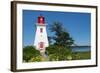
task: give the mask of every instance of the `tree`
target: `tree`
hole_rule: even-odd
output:
[[[46,51],[48,55],[50,61],[56,61],[71,60],[72,58],[72,52],[70,48],[70,47],[74,42],[69,33],[63,28],[62,23],[58,22],[53,22],[55,23],[51,25],[50,28],[51,32],[55,33],[54,34],[53,36],[49,36],[49,38],[48,38],[50,43],[52,43],[53,40],[53,44],[50,45],[50,46],[46,48]]]
[[[56,34],[51,38],[56,42],[53,44],[61,46],[70,47],[74,42],[74,41],[71,37],[69,33],[63,28],[62,23],[58,22],[54,22],[50,27],[51,32],[54,32]]]
[[[52,43],[52,37],[48,36],[49,45],[53,44]]]

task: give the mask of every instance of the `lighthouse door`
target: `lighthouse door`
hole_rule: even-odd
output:
[[[44,48],[44,42],[40,42],[39,44],[39,48],[42,49]]]

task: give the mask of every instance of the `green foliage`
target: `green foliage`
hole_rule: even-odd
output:
[[[50,46],[52,43],[52,37],[48,36],[48,41]]]
[[[72,59],[72,55],[70,47],[74,42],[74,41],[71,37],[69,33],[63,28],[63,24],[59,22],[54,22],[50,27],[51,32],[55,33],[54,34],[53,36],[49,36],[48,38],[50,43],[52,43],[53,40],[53,44],[50,44],[50,46],[46,48],[46,52],[48,53],[49,60],[52,61],[58,61],[67,60],[71,60]]]
[[[75,41],[71,38],[69,33],[63,28],[62,23],[57,22],[53,22],[55,23],[51,25],[50,28],[51,32],[54,32],[55,34],[56,35],[50,37],[56,42],[53,44],[66,47],[70,47],[74,42]],[[49,41],[50,41],[50,40],[49,39]]]
[[[37,50],[32,46],[27,46],[23,48],[23,60],[26,62],[28,62],[30,59],[35,58],[37,59],[38,56],[40,56],[40,52]],[[36,60],[35,59],[35,61],[36,61]]]
[[[69,60],[72,59],[68,57],[70,56],[71,58],[71,50],[69,48],[60,46],[52,45],[46,48],[46,52],[48,53],[49,60],[52,61],[58,61]]]
[[[38,62],[42,61],[42,57],[41,56],[37,56],[32,58],[28,61],[31,62]]]
[[[88,52],[73,52],[72,55],[73,60],[79,60],[86,59],[90,59],[91,57],[91,52],[90,51]]]

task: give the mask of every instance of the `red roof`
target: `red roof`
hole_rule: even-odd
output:
[[[42,24],[41,25],[45,24],[45,18],[44,17],[40,15],[38,18],[38,24]]]

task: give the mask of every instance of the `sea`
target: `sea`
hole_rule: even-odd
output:
[[[72,47],[72,52],[87,52],[91,51],[91,47]]]

